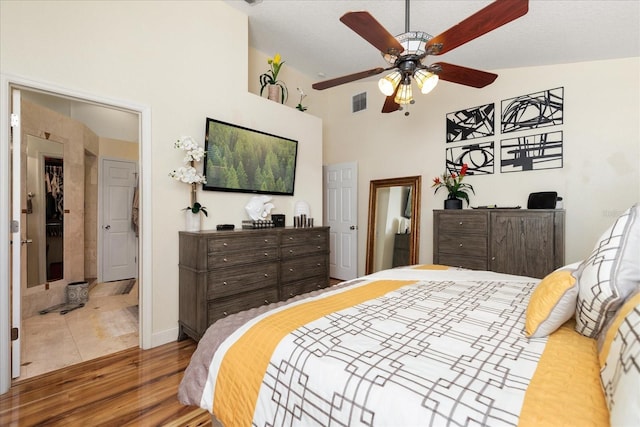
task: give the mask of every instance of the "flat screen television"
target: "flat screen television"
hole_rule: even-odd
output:
[[[206,122],[205,149],[205,164],[204,173],[207,183],[202,185],[204,190],[277,195],[294,195],[298,141],[254,130],[213,119],[207,117]]]

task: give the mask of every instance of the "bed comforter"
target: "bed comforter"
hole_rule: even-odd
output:
[[[423,265],[383,271],[306,296],[230,316],[212,325],[201,340],[179,388],[180,402],[209,409],[224,426],[406,426],[477,425],[498,426],[529,425],[608,425],[608,414],[600,383],[595,340],[578,335],[570,325],[545,338],[526,339],[523,329],[528,298],[540,279]]]

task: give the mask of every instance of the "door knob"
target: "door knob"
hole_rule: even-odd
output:
[[[350,230],[356,230],[357,228],[357,226],[352,225],[351,227],[350,225]]]
[[[105,230],[109,230],[111,228],[110,225],[106,225],[104,228]]]
[[[22,241],[21,239],[21,244],[31,243],[34,241],[31,239],[23,239]]]

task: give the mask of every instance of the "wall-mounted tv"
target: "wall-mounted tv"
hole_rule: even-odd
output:
[[[205,170],[206,184],[202,184],[204,190],[278,195],[294,195],[294,190],[298,142],[294,140],[207,118],[206,123],[205,150]]]

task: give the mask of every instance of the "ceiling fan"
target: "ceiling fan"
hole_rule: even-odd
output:
[[[481,88],[490,84],[497,78],[496,74],[442,62],[427,65],[422,62],[428,55],[441,55],[526,14],[528,10],[528,0],[497,0],[444,32],[434,37],[424,32],[409,30],[409,0],[405,0],[405,33],[394,37],[367,11],[347,12],[339,20],[380,51],[384,58],[391,66],[386,68],[379,67],[364,71],[315,83],[311,86],[315,89],[322,90],[379,74],[390,70],[394,70],[379,80],[379,88],[387,97],[382,109],[383,114],[403,109],[403,105],[414,103],[411,85],[413,77],[422,93],[427,93],[434,88],[439,79],[472,87]]]

